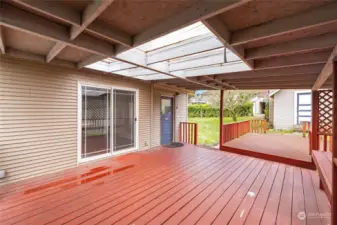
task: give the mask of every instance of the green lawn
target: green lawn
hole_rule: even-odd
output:
[[[219,118],[213,117],[209,118],[189,118],[189,122],[197,123],[198,125],[198,144],[203,145],[211,145],[213,146],[218,144],[219,140]],[[248,120],[254,117],[239,117],[237,121],[240,121]],[[224,117],[224,123],[229,123],[233,122],[231,118],[228,117]]]

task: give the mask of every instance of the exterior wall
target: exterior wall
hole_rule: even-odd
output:
[[[8,176],[0,181],[0,185],[20,180],[77,166],[77,94],[78,82],[134,88],[139,90],[139,149],[143,150],[160,145],[160,98],[161,90],[155,92],[153,108],[154,109],[152,123],[151,122],[151,85],[145,82],[123,78],[103,73],[63,68],[1,56],[0,61],[0,163],[0,169],[6,170]],[[187,108],[187,102],[178,101],[178,109]],[[180,118],[184,117],[184,111],[177,113]],[[159,125],[159,132],[155,132]],[[171,95],[176,92],[171,91]],[[151,124],[153,128],[151,134]]]
[[[294,119],[294,90],[280,90],[279,92],[274,95],[274,111],[273,118],[274,122],[273,122],[275,130],[276,129],[289,129],[293,128],[295,123]]]
[[[188,101],[188,95],[186,94],[180,94],[176,96],[175,97],[175,110],[176,114],[175,117],[176,121],[175,122],[176,126],[175,127],[175,141],[179,141],[180,139],[180,129],[179,131],[180,126],[180,122],[187,122],[188,120],[188,109],[187,105]]]
[[[271,96],[269,99],[269,120],[272,126],[274,125],[274,96]]]

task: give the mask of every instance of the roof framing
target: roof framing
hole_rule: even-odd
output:
[[[322,87],[322,86],[328,79],[331,76],[333,72],[333,62],[335,58],[337,55],[337,45],[336,45],[331,54],[329,58],[321,72],[317,78],[317,79],[312,88],[313,90],[317,90]]]
[[[34,15],[9,4],[5,3],[1,10],[4,18],[1,22],[2,25],[28,32],[56,42],[54,46],[49,52],[46,57],[46,62],[50,62],[67,46],[74,47],[95,54],[78,63],[77,67],[82,67],[89,64],[104,58],[112,57],[120,61],[132,64],[139,67],[151,70],[155,72],[182,79],[208,87],[219,89],[218,85],[212,85],[171,74],[165,71],[158,70],[138,61],[128,61],[128,55],[117,57],[115,51],[114,44],[118,43],[117,48],[119,54],[128,49],[139,45],[190,24],[210,17],[247,2],[246,0],[228,1],[210,4],[206,2],[199,2],[194,5],[183,12],[179,13],[133,37],[124,34],[120,32],[113,33],[115,29],[107,26],[103,26],[102,23],[95,21],[99,14],[103,12],[114,0],[94,1],[86,7],[81,15],[70,8],[54,2],[50,4],[43,1],[11,0],[15,3],[44,15],[60,20],[71,25],[70,35],[66,28],[38,15]],[[111,44],[89,35],[82,31],[87,31],[108,39],[116,42]],[[37,24],[41,26],[33,27]],[[109,31],[111,35],[106,35]]]
[[[282,35],[297,31],[304,32],[316,27],[319,27],[337,22],[337,2],[332,4],[324,5],[319,7],[296,14],[278,19],[256,26],[251,27],[241,30],[237,31],[232,34],[231,45],[236,46],[248,43],[254,41],[267,39],[275,36]]]
[[[225,46],[231,50],[243,61],[252,69],[254,69],[254,64],[252,60],[246,60],[245,57],[245,53],[243,48],[241,47],[235,47],[231,45],[230,46],[231,33],[225,26],[217,17],[212,17],[214,18],[210,18],[203,21],[206,27],[212,31]]]
[[[0,26],[0,50],[1,54],[5,54],[6,52],[5,48],[4,39],[3,35],[2,26]]]
[[[162,80],[154,83],[163,83],[182,87],[216,89],[238,89],[252,87],[266,87],[270,88],[293,87],[307,87],[310,83],[312,88],[317,89],[329,85],[329,79],[332,69],[331,62],[337,53],[337,2],[308,2],[304,5],[291,2],[279,4],[272,1],[265,3],[259,8],[260,1],[252,0],[208,2],[202,1],[181,6],[184,10],[175,9],[172,14],[163,19],[155,19],[148,24],[153,24],[141,32],[129,33],[121,30],[127,30],[117,22],[110,22],[106,17],[103,23],[99,16],[104,10],[115,9],[115,5],[110,5],[114,0],[91,1],[89,5],[79,12],[66,3],[23,0],[10,0],[3,3],[0,12],[2,16],[0,22],[0,51],[13,56],[28,58],[60,65],[80,68],[105,58],[112,58],[120,62],[123,69],[118,69],[118,64],[113,71],[130,69],[137,72],[137,76],[147,76],[151,79],[169,76],[174,79]],[[172,56],[159,58],[155,55],[170,48],[152,51],[150,63],[145,52],[138,52],[132,48],[197,21],[202,21],[217,37],[221,41],[211,48],[199,48],[203,51],[220,48],[224,45],[232,51],[250,67],[252,71],[224,73],[228,70],[223,68],[220,54],[214,54],[217,58],[213,61],[192,56],[199,52],[192,44],[188,52],[195,63],[201,62],[199,67],[180,68],[184,61],[175,60],[183,55],[176,51]],[[38,54],[33,51],[29,53],[15,47],[20,46],[10,42],[8,27],[32,34],[46,39],[45,50],[37,49]],[[81,58],[76,61],[59,60],[58,54],[65,48],[74,52],[73,60],[78,54]],[[240,20],[241,12],[245,12],[245,18]],[[169,60],[177,69],[171,70]],[[237,66],[234,62],[230,71]],[[269,7],[274,11],[268,11]],[[178,3],[175,7],[180,7]]]

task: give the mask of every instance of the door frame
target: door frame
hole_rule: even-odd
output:
[[[160,98],[160,108],[159,112],[160,116],[159,115],[160,121],[160,136],[159,134],[160,142],[160,146],[161,144],[162,131],[161,128],[161,110],[162,102],[162,98],[170,98],[172,101],[172,142],[176,141],[175,140],[175,110],[175,97],[173,94],[172,96],[168,95],[161,95]]]
[[[77,164],[95,160],[114,156],[124,154],[130,152],[139,150],[139,91],[138,89],[119,86],[111,85],[104,85],[97,83],[86,82],[78,81],[77,111]],[[94,156],[86,158],[81,158],[82,136],[82,86],[87,86],[97,88],[101,88],[110,89],[111,93],[110,104],[111,108],[110,117],[110,153],[106,153],[101,155]],[[135,147],[130,148],[121,150],[117,152],[113,152],[113,133],[114,129],[113,124],[114,115],[113,100],[113,91],[117,89],[118,90],[132,91],[135,92],[135,118],[137,118],[135,125]]]

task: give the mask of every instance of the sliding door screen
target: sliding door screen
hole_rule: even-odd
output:
[[[85,86],[82,86],[82,136],[81,159],[99,155],[106,154],[111,152],[110,133],[111,98],[111,89],[98,88]]]
[[[137,119],[135,115],[135,101],[136,93],[133,91],[122,90],[118,89],[114,89],[113,92],[113,150],[116,151],[133,148],[135,147],[135,137],[136,121]]]

